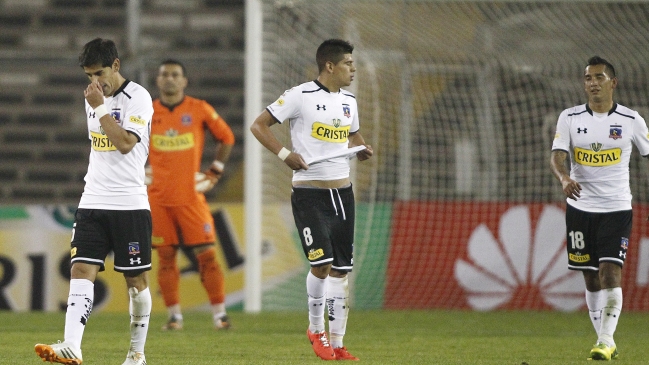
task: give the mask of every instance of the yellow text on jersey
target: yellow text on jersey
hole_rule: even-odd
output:
[[[167,152],[180,151],[190,149],[194,147],[194,137],[193,133],[185,133],[183,134],[174,136],[156,135],[152,135],[151,145],[155,149],[161,151]]]
[[[143,119],[138,116],[130,116],[129,120],[130,122],[138,125],[145,126],[147,122]]]
[[[622,150],[617,148],[595,151],[576,147],[574,149],[574,155],[575,161],[579,164],[586,166],[600,167],[614,165],[620,163]]]
[[[114,151],[118,149],[114,146],[107,136],[99,133],[94,132],[90,132],[91,136],[92,144],[92,148],[96,151],[102,152],[109,151]]]
[[[329,125],[319,122],[315,122],[312,126],[312,131],[311,136],[319,140],[329,142],[340,143],[348,141],[349,131],[351,126],[350,125],[339,127]]]

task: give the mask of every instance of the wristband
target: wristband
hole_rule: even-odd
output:
[[[278,157],[283,161],[288,157],[291,152],[287,149],[284,147],[282,147],[282,148],[277,154]]]
[[[100,118],[108,114],[107,108],[106,108],[105,104],[101,104],[101,105],[95,108],[94,109],[95,114],[97,119],[102,119]]]
[[[224,170],[224,163],[218,160],[214,160],[210,166],[210,170],[216,173],[222,173]]]

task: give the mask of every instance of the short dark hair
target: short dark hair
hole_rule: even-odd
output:
[[[114,61],[118,58],[118,54],[116,46],[112,40],[97,38],[85,44],[81,53],[79,56],[79,66],[84,67],[90,67],[99,64],[103,67],[111,67]]]
[[[183,74],[183,76],[187,77],[185,76],[187,75],[185,66],[179,61],[175,59],[166,59],[160,63],[160,66],[167,65],[176,65],[181,67]]]
[[[606,60],[596,55],[596,56],[591,57],[588,61],[588,62],[587,66],[604,65],[605,65],[605,70],[608,71],[608,75],[611,79],[616,77],[615,69],[613,65]]]
[[[327,62],[331,62],[335,64],[342,60],[345,54],[350,54],[353,52],[354,46],[347,41],[340,39],[328,39],[323,42],[318,48],[316,54],[316,62],[318,66],[318,70],[320,73],[324,69]]]

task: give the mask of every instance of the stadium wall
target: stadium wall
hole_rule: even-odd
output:
[[[374,207],[373,214],[381,216],[369,230],[357,230],[352,291],[354,309],[451,309],[484,311],[497,310],[545,310],[572,311],[584,308],[584,288],[580,273],[566,270],[564,210],[561,205],[536,203],[440,202],[402,201]],[[0,309],[16,311],[42,310],[53,311],[63,310],[66,302],[69,276],[69,243],[74,207],[30,205],[0,207]],[[302,255],[298,236],[294,231],[289,205],[277,205],[266,209],[264,216],[276,217],[275,233],[265,237],[262,245],[264,310],[303,310],[303,283],[308,268]],[[241,307],[243,299],[244,224],[242,203],[212,205],[219,233],[220,253],[218,258],[226,277],[227,306],[234,309]],[[625,293],[625,310],[649,312],[649,232],[644,224],[635,224],[629,243],[629,252],[623,273],[623,289]],[[112,257],[108,257],[105,270],[96,281],[96,311],[126,311],[128,302],[122,276],[112,270]],[[181,295],[183,307],[192,310],[208,310],[209,306],[191,256],[181,254]],[[155,254],[151,282],[154,312],[165,312],[155,277]],[[643,222],[649,213],[649,204],[639,204],[634,207],[634,221]],[[362,202],[358,207],[358,222],[367,222],[368,206]]]

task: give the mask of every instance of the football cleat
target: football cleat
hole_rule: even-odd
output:
[[[129,352],[126,359],[122,365],[146,365],[147,363],[145,359],[145,355],[142,353],[129,351]]]
[[[174,316],[171,316],[166,324],[162,326],[162,330],[165,331],[169,330],[170,331],[178,330],[182,330],[183,326],[183,320],[178,318]]]
[[[590,359],[595,360],[601,360],[608,361],[612,359],[616,359],[620,356],[615,345],[611,347],[601,342],[597,342],[593,347],[590,352]]]
[[[225,315],[221,317],[214,320],[214,325],[215,329],[220,330],[226,330],[231,328],[231,324],[227,315]]]
[[[83,363],[81,350],[66,342],[59,342],[59,343],[50,345],[42,344],[35,344],[35,351],[40,358],[44,361],[47,361],[51,363],[59,363],[69,365],[79,365]]]
[[[342,347],[338,348],[334,348],[334,353],[337,361],[338,360],[346,360],[359,361],[359,358],[356,357],[352,355],[347,351],[346,347]]]
[[[317,356],[324,360],[336,360],[335,354],[329,342],[326,331],[318,333],[314,333],[307,329],[307,334],[308,338],[312,345],[314,351]]]

